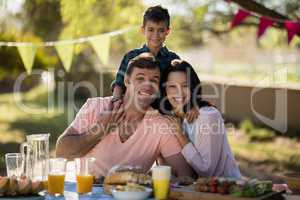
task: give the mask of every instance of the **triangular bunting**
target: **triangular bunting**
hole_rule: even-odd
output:
[[[287,31],[288,37],[288,44],[292,41],[293,37],[300,32],[300,22],[286,21],[285,22],[285,27]]]
[[[250,15],[251,15],[251,13],[245,10],[241,9],[239,9],[237,13],[231,23],[231,28],[232,28],[238,25],[243,21]]]
[[[257,39],[258,39],[264,34],[268,27],[272,26],[274,22],[272,19],[264,16],[260,18],[260,21],[257,33]]]
[[[110,39],[109,35],[100,35],[95,37],[94,36],[91,40],[90,38],[90,42],[96,53],[103,64],[106,65],[108,64],[109,57],[110,45]]]
[[[69,43],[58,43],[54,45],[56,46],[55,47],[57,52],[66,71],[69,72],[71,67],[73,57],[74,45],[75,44]]]
[[[35,53],[36,55],[37,46],[33,44],[29,44],[27,45],[23,45],[17,46],[17,48],[18,50],[24,65],[27,72],[29,75],[31,72],[34,61]]]

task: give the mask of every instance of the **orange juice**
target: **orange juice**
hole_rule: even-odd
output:
[[[48,191],[48,180],[44,180],[42,181],[43,187],[46,191],[47,189]]]
[[[77,192],[82,194],[84,193],[88,193],[92,191],[93,180],[93,176],[91,175],[77,175]]]
[[[154,192],[155,199],[159,200],[163,200],[168,199],[169,191],[169,186],[171,175],[171,167],[169,166],[165,166],[161,165],[152,168],[152,178],[153,182]]]
[[[65,175],[53,175],[49,174],[48,177],[48,193],[53,195],[58,194],[63,194],[64,192],[64,185]]]
[[[169,188],[169,181],[170,183],[169,179],[164,179],[166,180],[161,179],[155,180],[157,179],[153,179],[153,183],[154,189],[155,199],[162,200],[166,199],[168,198]]]

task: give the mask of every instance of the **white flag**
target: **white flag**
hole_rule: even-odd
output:
[[[36,54],[37,46],[33,44],[29,44],[27,45],[23,45],[17,46],[17,48],[18,50],[24,65],[27,72],[29,74],[31,73],[34,60],[35,54]]]
[[[70,44],[58,43],[54,45],[56,46],[55,47],[57,52],[66,71],[69,72],[71,67],[73,57],[74,45],[75,44]]]
[[[106,65],[108,64],[109,57],[110,45],[110,36],[108,35],[98,35],[100,36],[96,36],[91,39],[90,38],[90,42],[96,53],[103,64]]]

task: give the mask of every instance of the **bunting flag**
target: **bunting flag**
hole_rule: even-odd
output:
[[[260,39],[261,37],[269,27],[272,27],[276,22],[276,24],[281,26],[283,25],[287,32],[287,40],[289,45],[295,35],[299,35],[300,37],[300,21],[295,21],[283,19],[272,18],[268,16],[265,16],[259,15],[243,9],[238,9],[238,11],[231,22],[231,26],[230,27],[232,28],[238,25],[244,21],[248,16],[254,16],[260,19],[257,32],[257,39]],[[232,1],[228,0],[224,0],[229,3]]]
[[[264,16],[260,18],[260,21],[257,32],[257,39],[258,39],[264,34],[268,27],[272,26],[274,22],[272,19]]]
[[[29,75],[31,72],[34,61],[35,56],[37,48],[38,47],[32,44],[27,44],[29,45],[23,45],[17,46],[17,48],[18,50],[24,65],[27,72]]]
[[[90,40],[90,42],[96,53],[101,61],[104,65],[107,65],[109,60],[110,42],[110,37],[107,35],[99,35]]]
[[[22,42],[4,41],[0,41],[0,49],[2,46],[13,47],[17,47],[25,67],[27,73],[31,73],[32,68],[36,51],[38,47],[55,47],[57,52],[66,71],[70,71],[71,66],[73,57],[74,49],[74,45],[83,43],[87,42],[91,42],[97,54],[103,63],[106,64],[108,63],[109,55],[110,42],[110,38],[127,32],[136,29],[140,26],[132,26],[124,29],[117,30],[103,34],[96,35],[74,39],[62,40],[56,41],[38,42],[34,43],[30,42]]]
[[[300,33],[300,22],[288,21],[286,21],[285,24],[284,24],[287,31],[288,40],[288,44],[292,41],[293,37],[297,34]]]
[[[242,22],[249,16],[251,15],[251,13],[245,10],[241,9],[239,9],[237,13],[231,23],[231,26],[230,27],[232,28],[238,25]]]
[[[75,44],[69,43],[57,43],[55,46],[57,52],[63,65],[63,66],[67,72],[69,72],[71,67],[73,57],[74,45]]]

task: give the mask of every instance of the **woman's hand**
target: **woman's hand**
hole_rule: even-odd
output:
[[[187,119],[188,123],[191,123],[195,121],[198,117],[199,113],[199,109],[196,107],[194,107],[186,113],[185,118]]]
[[[167,117],[172,123],[172,124],[175,128],[175,135],[178,141],[183,148],[187,143],[188,145],[189,141],[185,134],[184,135],[184,130],[182,128],[180,119],[176,117],[172,116],[167,116]]]

